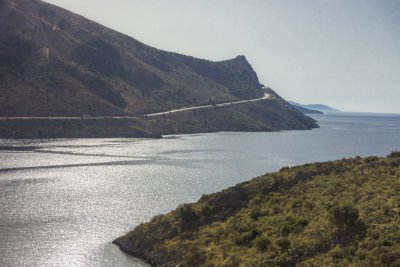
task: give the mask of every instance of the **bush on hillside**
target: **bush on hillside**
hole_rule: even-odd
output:
[[[388,156],[390,158],[400,158],[400,151],[395,151],[391,152]]]
[[[256,248],[260,251],[265,251],[267,248],[271,243],[270,239],[264,236],[260,236],[255,239],[254,239],[253,243]]]
[[[251,210],[250,215],[250,217],[251,219],[256,221],[260,217],[263,215],[260,211],[261,210],[255,209],[253,210]]]
[[[282,232],[285,236],[286,235],[297,230],[301,230],[306,226],[309,224],[308,220],[301,216],[296,216],[292,215],[287,217],[285,222],[282,228]]]
[[[195,211],[193,210],[191,206],[187,204],[183,204],[178,207],[176,211],[177,216],[184,222],[186,223],[190,223],[196,221],[199,217]]]
[[[276,245],[278,245],[280,247],[281,251],[287,251],[289,248],[291,243],[290,242],[287,238],[280,238],[276,241]]]
[[[335,224],[336,226],[340,228],[345,226],[349,227],[354,226],[357,221],[359,217],[359,212],[357,208],[351,205],[338,205],[340,206],[335,206],[330,209],[330,218],[331,222]]]
[[[246,232],[245,232],[240,235],[240,236],[236,238],[235,243],[238,245],[247,245],[257,237],[261,234],[257,231],[255,230],[251,230]]]

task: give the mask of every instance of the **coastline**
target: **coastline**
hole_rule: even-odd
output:
[[[319,265],[327,261],[338,245],[356,249],[360,242],[367,242],[373,233],[373,227],[381,217],[379,208],[374,208],[381,200],[388,198],[392,200],[398,187],[387,190],[388,185],[394,185],[399,174],[400,152],[393,152],[386,157],[357,157],[325,162],[317,162],[291,167],[284,167],[278,172],[266,174],[210,195],[203,195],[197,203],[179,205],[177,209],[164,215],[158,215],[146,223],[140,224],[132,231],[112,242],[124,252],[140,258],[154,266],[199,266],[204,264],[215,266],[236,266],[244,262],[254,264],[260,263],[266,253],[278,265],[285,264],[294,265],[307,262]],[[357,213],[357,217],[344,228],[340,221],[332,221],[331,216],[334,207],[341,208],[349,204]],[[281,212],[290,218],[297,218],[286,222],[283,214],[264,211],[263,207],[272,205],[269,199],[280,198],[283,206]],[[368,262],[365,257],[354,258],[354,262],[363,263],[383,260],[385,264],[393,262],[390,250],[387,257],[375,259],[375,254],[371,253],[371,258]],[[390,217],[383,222],[389,230],[385,230],[382,239],[398,228],[395,217]],[[284,239],[293,244],[293,251],[279,250],[279,241]],[[258,236],[264,238],[267,243],[256,249]],[[298,199],[305,194],[310,199],[305,206]],[[308,244],[310,238],[320,245],[316,246]],[[269,224],[273,229],[283,227],[282,233],[271,230]],[[342,184],[341,190],[337,191],[336,184]],[[387,177],[383,182],[375,177]],[[380,248],[379,244],[371,243],[375,248]],[[375,194],[379,199],[367,197]],[[343,256],[341,263],[349,259]],[[324,201],[329,201],[328,209]],[[324,238],[316,238],[323,234]],[[316,192],[311,184],[318,189]]]
[[[0,138],[26,139],[39,138],[114,138],[124,137],[131,138],[160,138],[165,135],[223,132],[275,132],[285,130],[309,130],[320,127],[314,119],[290,110],[282,114],[276,114],[274,110],[279,108],[281,104],[277,101],[263,100],[268,101],[268,105],[261,104],[262,101],[205,109],[191,110],[156,116],[149,116],[133,118],[93,118],[89,117],[83,118],[75,117],[71,119],[53,119],[49,118],[33,119],[0,119]]]

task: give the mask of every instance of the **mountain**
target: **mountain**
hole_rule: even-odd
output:
[[[181,205],[175,210],[165,215],[158,215],[149,222],[139,225],[130,233],[113,241],[123,250],[135,256],[146,259],[154,266],[353,266],[400,266],[400,210],[399,206],[400,152],[393,152],[389,156],[381,158],[375,157],[344,159],[330,162],[307,164],[302,166],[282,168],[279,172],[264,175],[214,194],[203,196],[197,203]]]
[[[322,114],[324,113],[318,110],[314,110],[306,108],[305,108],[302,106],[301,106],[294,104],[294,102],[289,101],[290,104],[295,108],[301,112],[305,114]]]
[[[0,0],[0,117],[54,117],[89,116],[93,117],[106,116],[135,116],[185,107],[238,101],[248,99],[261,98],[265,92],[258,80],[257,75],[245,57],[241,55],[229,60],[214,62],[160,50],[146,45],[130,37],[105,27],[61,8],[36,0]],[[215,110],[212,115],[218,120],[209,122],[215,130],[257,130],[308,129],[317,127],[316,122],[288,106],[287,102],[280,98],[275,101],[264,101],[230,108],[234,114],[229,119],[229,124],[218,125],[227,112],[221,109]],[[187,121],[197,123],[196,114],[185,115],[185,122],[176,122],[172,131],[147,125],[156,123],[143,119],[136,119],[131,125],[138,123],[147,131],[155,131],[162,134],[185,131]],[[194,126],[190,131],[199,132],[208,131],[209,126]],[[65,120],[58,123],[52,121],[53,126],[62,129]],[[265,117],[259,122],[252,118],[253,115]],[[5,135],[8,130],[7,122],[2,122]],[[165,124],[162,118],[152,118],[161,124]],[[98,130],[101,122],[97,122],[91,125]],[[77,123],[69,121],[73,129],[78,128]],[[44,126],[43,130],[51,135],[52,129],[48,129]],[[84,128],[92,121],[86,120]],[[18,133],[23,137],[25,130]]]
[[[289,102],[290,104],[295,106],[297,107],[301,107],[310,110],[315,110],[324,113],[340,112],[340,110],[335,109],[326,105],[320,104],[301,104],[296,102],[290,101]]]

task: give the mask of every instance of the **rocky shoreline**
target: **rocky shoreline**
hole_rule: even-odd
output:
[[[123,240],[123,238],[119,238],[115,240],[112,243],[118,246],[120,250],[132,256],[143,260],[148,263],[152,266],[175,267],[180,266],[173,262],[168,262],[166,255],[150,250],[145,247],[138,247],[133,245],[133,243],[128,240]]]

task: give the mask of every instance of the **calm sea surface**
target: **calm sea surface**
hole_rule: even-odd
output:
[[[294,131],[274,133],[223,133],[177,136],[168,136],[161,140],[125,139],[70,139],[48,140],[0,140],[0,266],[148,266],[140,261],[124,254],[111,244],[112,240],[155,215],[169,211],[181,203],[196,201],[202,194],[215,192],[264,173],[277,170],[284,166],[361,155],[385,155],[394,150],[400,150],[400,115],[351,114],[313,116],[319,121],[321,128],[310,131]]]

